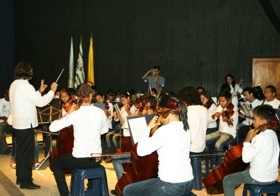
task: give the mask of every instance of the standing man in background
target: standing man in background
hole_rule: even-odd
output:
[[[151,89],[155,88],[157,91],[159,96],[162,90],[162,86],[163,88],[165,83],[165,78],[161,76],[160,75],[160,67],[158,66],[154,66],[154,67],[146,72],[142,77],[142,78],[144,81],[149,83],[148,90],[149,93],[151,93]],[[148,74],[152,73],[151,74],[151,75]]]
[[[38,123],[36,106],[42,107],[50,103],[54,96],[54,94],[57,88],[57,82],[53,82],[50,88],[50,91],[43,96],[41,95],[48,86],[44,84],[44,80],[41,80],[41,85],[39,90],[37,92],[35,89],[29,82],[33,76],[33,70],[30,63],[25,61],[22,61],[16,66],[15,71],[15,79],[11,85],[9,93],[10,97],[10,102],[12,122],[12,126],[15,132],[16,140],[17,144],[16,155],[16,160],[17,166],[16,168],[17,184],[20,184],[20,189],[39,189],[40,187],[32,182],[32,169],[34,154],[34,128],[38,126]]]

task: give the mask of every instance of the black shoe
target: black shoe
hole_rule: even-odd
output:
[[[40,189],[40,186],[35,184],[32,182],[30,183],[23,183],[20,185],[20,189],[32,189],[30,190],[35,189]]]
[[[116,190],[111,190],[111,194],[116,195],[117,195],[117,194]]]

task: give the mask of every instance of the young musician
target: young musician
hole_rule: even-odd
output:
[[[209,93],[210,92],[205,91],[201,91],[203,92],[200,92],[200,99],[203,106],[207,108],[208,118],[208,124],[206,132],[206,134],[209,134],[215,132],[217,129],[217,120],[212,118],[212,115],[216,112],[217,108],[217,106],[212,99]]]
[[[42,96],[41,94],[47,87],[47,86],[42,79],[41,84],[39,91],[36,91],[34,87],[29,83],[33,76],[33,70],[30,63],[25,61],[22,61],[16,66],[15,71],[15,79],[11,85],[9,93],[12,121],[11,123],[15,133],[17,146],[16,151],[16,156],[17,168],[16,166],[17,183],[20,183],[20,189],[37,189],[41,187],[32,182],[32,170],[34,154],[34,128],[38,126],[38,123],[36,106],[42,107],[48,104],[52,99],[57,88],[57,83],[52,83],[51,87],[49,92]]]
[[[243,123],[238,124],[237,135],[238,133],[238,143],[243,143],[244,139],[245,141],[246,136],[250,129],[250,125],[252,125],[252,123],[253,119],[249,116],[245,116],[245,112],[243,110],[247,109],[243,107],[238,116],[246,120],[241,122]],[[246,87],[243,91],[243,95],[245,98],[250,104],[250,108],[249,108],[246,110],[252,111],[256,106],[261,105],[262,101],[259,100],[255,98],[253,91],[254,90],[250,87]]]
[[[92,100],[92,88],[87,84],[82,84],[77,87],[77,95],[80,100],[80,106],[78,110],[74,110],[79,106],[73,102],[66,115],[62,118],[51,123],[49,128],[51,132],[55,132],[60,130],[73,124],[74,136],[74,145],[72,153],[62,155],[55,158],[52,165],[55,178],[59,189],[60,195],[68,195],[69,191],[66,183],[64,169],[96,167],[98,165],[99,157],[101,153],[101,145],[100,136],[108,131],[105,113],[101,109],[96,107],[91,104]]]
[[[161,100],[159,105],[161,114],[163,115],[161,122],[162,126],[150,137],[149,137],[151,129],[158,125],[157,121],[158,117],[154,117],[151,121],[142,137],[138,143],[137,152],[139,156],[145,156],[157,151],[159,163],[158,168],[158,177],[156,178],[130,184],[125,187],[123,192],[125,196],[160,195],[186,195],[191,192],[193,185],[193,175],[189,157],[190,149],[190,133],[187,118],[187,109],[183,102],[179,100],[176,96],[164,96]]]
[[[231,101],[233,105],[238,106],[238,102],[237,93],[242,93],[242,89],[238,83],[237,85],[233,75],[231,74],[227,74],[225,77],[225,85],[229,85],[228,86],[230,90],[231,95],[232,93],[232,101]]]
[[[159,75],[161,71],[159,66],[154,66],[153,68],[149,70],[142,76],[142,80],[143,80],[149,84],[148,88],[148,92],[152,93],[151,91],[154,87],[159,95],[161,91],[162,93],[162,89],[164,86],[165,82],[165,78]],[[150,74],[152,75],[149,75]]]
[[[223,151],[223,145],[232,140],[236,137],[236,126],[238,122],[238,114],[237,107],[230,102],[232,97],[230,92],[229,91],[225,91],[220,93],[218,97],[220,106],[221,106],[222,110],[221,112],[216,112],[216,113],[212,115],[212,119],[216,119],[219,118],[219,130],[210,134],[206,135],[206,144],[210,144],[215,143],[215,151]]]
[[[278,109],[280,106],[280,99],[279,101],[276,97],[276,90],[275,86],[271,85],[267,85],[269,86],[266,86],[264,92],[265,100],[263,104],[270,105],[275,109]]]
[[[251,129],[248,133],[246,138],[243,144],[242,155],[242,160],[246,163],[250,163],[250,169],[240,172],[229,175],[224,178],[223,183],[224,192],[225,196],[234,196],[234,190],[236,186],[243,183],[264,185],[274,183],[278,177],[278,169],[279,149],[279,145],[276,133],[275,132],[279,127],[279,123],[275,116],[275,111],[271,106],[267,105],[261,105],[256,107],[253,111],[254,118],[253,122],[255,129]]]
[[[191,144],[190,151],[193,153],[200,153],[204,151],[205,147],[205,141],[206,133],[208,122],[208,116],[207,109],[201,105],[200,97],[198,92],[194,87],[188,86],[183,88],[179,91],[179,95],[183,101],[186,105],[188,110],[188,123],[190,128],[191,136]]]

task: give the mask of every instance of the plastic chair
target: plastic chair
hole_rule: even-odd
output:
[[[105,169],[102,165],[93,168],[89,168],[81,169],[79,168],[73,169],[72,173],[71,184],[71,189],[70,194],[73,196],[82,196],[86,195],[103,196],[107,196],[109,195],[108,190],[107,179]],[[89,182],[93,183],[93,189],[87,190],[85,190],[84,183],[84,179],[88,179],[92,180]]]
[[[247,196],[248,191],[250,192],[250,196],[260,196],[265,193],[269,194],[269,196],[277,196],[280,191],[280,183],[276,181],[275,183],[268,185],[261,185],[249,184],[245,184],[244,187],[242,196]]]

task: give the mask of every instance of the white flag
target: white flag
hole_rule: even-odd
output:
[[[74,86],[76,90],[77,86],[85,82],[85,75],[84,71],[83,56],[82,41],[82,37],[80,40],[79,52],[79,56],[77,62],[76,72],[75,77],[75,82]]]

